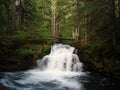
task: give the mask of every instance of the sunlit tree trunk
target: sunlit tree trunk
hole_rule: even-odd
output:
[[[56,34],[56,0],[51,0],[51,28],[52,36],[55,36]]]
[[[75,6],[76,10],[75,21],[75,29],[73,33],[73,39],[74,37],[77,41],[79,39],[80,31],[80,18],[78,10],[79,9],[80,1],[81,0],[76,0],[76,5]]]
[[[56,31],[59,31],[59,22],[57,21],[55,22],[56,28],[55,26]]]
[[[76,18],[76,29],[77,41],[79,38],[80,30],[80,26],[79,28],[80,24],[80,20],[79,22],[80,19],[79,12],[78,12],[80,0],[77,0],[76,3],[76,11],[77,9]]]

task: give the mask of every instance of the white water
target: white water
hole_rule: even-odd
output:
[[[57,85],[54,88],[50,89],[50,88],[45,90],[65,90],[62,88],[66,87],[70,89],[68,90],[80,90],[81,86],[81,84],[77,78],[84,74],[82,71],[82,64],[79,59],[77,55],[74,53],[75,49],[75,48],[68,45],[59,44],[55,44],[51,47],[51,51],[49,55],[44,56],[42,60],[38,60],[38,65],[37,69],[30,70],[26,72],[24,72],[24,77],[20,79],[16,80],[13,81],[21,85],[35,85],[39,84],[40,87],[47,87],[47,84],[46,86],[41,83],[51,83]],[[7,86],[17,88],[16,90],[20,90],[22,89],[18,87],[15,87],[12,83],[8,84],[8,83],[6,84],[5,82],[9,82],[11,81],[7,81],[3,80],[4,85]],[[32,88],[29,87],[28,89],[24,88],[22,90],[34,90],[33,86]]]
[[[43,57],[42,61],[38,62],[38,66],[44,71],[49,72],[53,72],[55,75],[55,73],[54,72],[58,72],[56,73],[57,75],[60,71],[61,73],[62,74],[68,72],[78,72],[82,71],[82,64],[79,59],[77,55],[75,53],[74,55],[75,48],[68,45],[56,44],[55,44],[51,47],[51,51],[50,54]]]

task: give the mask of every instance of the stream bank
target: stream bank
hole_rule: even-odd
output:
[[[0,63],[0,72],[9,71],[21,71],[33,68],[35,65],[36,67],[36,61],[41,58],[48,53],[49,53],[49,50],[51,45],[50,43],[42,42],[28,41],[30,40],[25,41],[21,40],[14,41],[7,39],[0,42],[0,58],[1,56]]]
[[[1,56],[0,63],[0,72],[9,71],[21,71],[30,69],[36,66],[36,61],[41,58],[45,55],[49,53],[50,51],[51,46],[53,43],[48,42],[44,42],[26,41],[21,40],[23,41],[17,40],[19,41],[12,41],[7,39],[0,42],[0,58]],[[114,78],[118,79],[120,75],[120,68],[119,57],[115,56],[115,54],[111,53],[108,52],[109,55],[106,58],[106,53],[104,53],[104,50],[96,48],[93,48],[93,47],[89,45],[85,45],[83,46],[78,43],[68,43],[72,46],[76,47],[77,49],[78,55],[80,59],[84,64],[84,71],[88,71],[98,73],[105,76],[110,78]]]

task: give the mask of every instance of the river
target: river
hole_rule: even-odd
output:
[[[0,73],[0,84],[4,86],[8,87],[13,90],[119,90],[119,84],[107,78],[96,73],[94,73],[88,72],[83,70],[83,63],[80,62],[79,58],[75,52],[75,48],[68,45],[58,44],[54,44],[51,48],[50,54],[49,54],[45,56],[37,62],[39,64],[33,69],[25,71],[11,72],[4,72]]]

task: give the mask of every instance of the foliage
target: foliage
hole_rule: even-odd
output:
[[[90,64],[92,65],[91,68],[95,67],[95,68],[110,72],[115,65],[119,66],[120,59],[119,53],[120,55],[120,24],[120,1],[118,0],[110,0],[112,1],[106,0],[15,0],[16,2],[14,3],[10,0],[0,0],[0,12],[1,10],[0,19],[0,53],[1,58],[4,58],[4,54],[7,58],[11,57],[18,56],[20,55],[23,59],[28,57],[34,59],[32,58],[36,59],[40,56],[41,57],[47,53],[49,52],[51,40],[50,42],[51,36],[54,32],[56,36],[56,37],[69,38],[73,38],[77,40],[71,42],[77,47],[82,48],[83,51],[81,55],[82,55],[83,62],[87,63],[87,65]],[[47,45],[43,45],[44,49],[40,52],[38,54],[38,49],[36,49],[36,47],[41,48],[35,44],[40,44],[41,47],[44,42],[45,43],[49,44]],[[53,5],[53,2],[51,1],[55,1],[54,18],[53,15],[52,9]],[[53,33],[52,29],[54,25],[55,30]],[[116,67],[116,70],[120,70],[119,67]],[[52,42],[58,41],[56,40],[52,40]],[[13,54],[9,55],[13,50]],[[54,24],[53,26],[53,22],[54,20]],[[14,31],[12,27],[14,27]],[[108,68],[108,70],[106,69],[104,68]],[[65,43],[67,42],[62,42]]]

